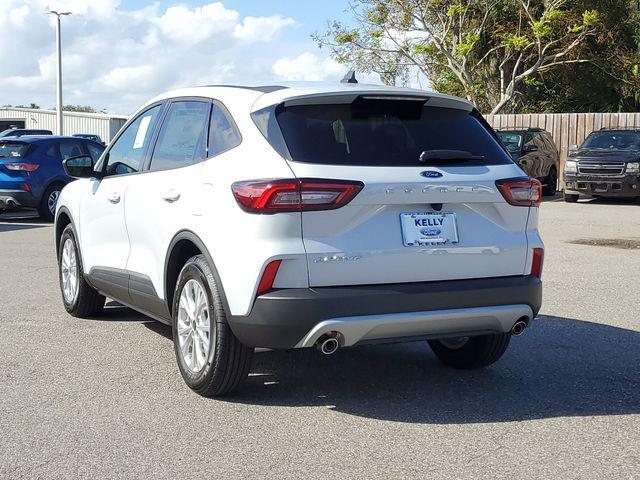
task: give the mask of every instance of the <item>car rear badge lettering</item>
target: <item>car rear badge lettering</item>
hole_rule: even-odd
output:
[[[422,176],[426,178],[440,178],[444,175],[442,173],[435,171],[430,171],[426,170],[428,171],[423,171],[419,174]]]

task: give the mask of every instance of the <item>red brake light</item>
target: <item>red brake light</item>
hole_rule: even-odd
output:
[[[19,171],[33,172],[39,168],[39,164],[19,163],[5,163],[4,165],[8,170]]]
[[[512,205],[517,206],[539,206],[542,199],[542,185],[538,180],[527,177],[520,177],[516,178],[505,179],[496,181],[496,185],[507,202]]]
[[[266,214],[282,212],[315,211],[337,209],[349,203],[360,191],[365,186],[362,182],[335,180],[309,179],[279,179],[277,180],[260,180],[237,182],[232,185],[232,190],[238,204],[245,212]]]
[[[257,295],[260,295],[272,289],[279,268],[282,260],[274,260],[269,263],[266,267],[264,271],[258,286]]]
[[[532,265],[531,276],[541,278],[543,265],[544,254],[544,250],[541,248],[533,248],[533,254]]]

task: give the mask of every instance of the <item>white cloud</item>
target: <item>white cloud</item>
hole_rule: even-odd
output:
[[[30,11],[29,5],[23,5],[20,7],[15,8],[9,11],[9,20],[17,26],[22,26],[24,23],[26,18]]]
[[[291,18],[286,18],[279,15],[274,15],[269,17],[256,17],[248,16],[240,23],[235,26],[234,32],[234,36],[239,39],[250,42],[258,41],[263,42],[269,42],[278,32],[287,27],[293,26],[297,23]]]
[[[222,3],[216,2],[192,9],[182,6],[169,7],[164,14],[155,21],[165,35],[171,40],[190,44],[194,44],[209,38],[215,33],[231,30],[237,24],[239,16],[237,11],[226,9]]]
[[[192,85],[231,82],[273,81],[273,77],[298,76],[305,70],[298,55],[313,45],[307,33],[299,34],[306,40],[296,43],[278,39],[279,33],[296,25],[295,19],[276,14],[269,16],[244,16],[220,2],[203,0],[197,5],[188,7],[176,0],[173,6],[161,8],[159,3],[149,0],[149,5],[134,11],[122,9],[125,0],[0,0],[0,105],[36,102],[46,109],[55,105],[55,18],[43,14],[49,8],[73,12],[62,19],[64,104],[81,103],[118,113],[130,113],[150,97],[172,88]],[[337,74],[325,75],[326,78],[340,78],[344,69],[313,55],[317,65],[316,76],[336,68]],[[286,69],[282,63],[288,59],[291,63]]]
[[[272,69],[276,76],[281,79],[291,81],[305,81],[340,80],[344,75],[348,68],[339,64],[335,61],[331,59],[321,59],[316,55],[309,52],[305,52],[294,58],[281,58],[274,63]]]

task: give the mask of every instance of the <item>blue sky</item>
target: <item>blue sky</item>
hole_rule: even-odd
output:
[[[51,108],[55,103],[55,33],[53,19],[44,14],[47,8],[70,10],[74,14],[63,19],[64,103],[89,105],[116,113],[129,113],[151,96],[173,88],[200,84],[289,80],[339,80],[348,68],[333,61],[326,50],[320,50],[311,38],[312,33],[325,30],[329,20],[349,21],[347,0],[304,1],[280,0],[159,0],[0,0],[0,105],[37,103],[44,108]]]

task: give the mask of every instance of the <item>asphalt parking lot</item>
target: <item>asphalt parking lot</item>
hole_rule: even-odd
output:
[[[214,400],[198,397],[185,386],[176,367],[169,328],[112,304],[102,318],[84,321],[67,316],[60,299],[50,225],[17,215],[0,217],[0,478],[316,478],[640,478],[640,203],[595,201],[569,204],[553,200],[542,205],[541,227],[546,246],[544,306],[539,319],[522,337],[514,339],[503,361],[481,372],[461,372],[442,367],[425,344],[370,346],[344,350],[329,358],[312,351],[256,353],[251,376],[244,389],[230,397]]]

